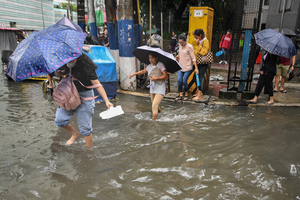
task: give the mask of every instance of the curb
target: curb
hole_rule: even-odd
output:
[[[208,100],[206,101],[191,101],[193,100],[185,101],[177,101],[179,102],[174,101],[174,98],[170,97],[164,97],[163,100],[175,103],[188,104],[198,104],[217,105],[224,106],[237,107],[241,107],[238,102],[230,102],[214,101],[210,99],[215,98],[217,97],[205,95],[208,96]],[[263,103],[259,103],[257,104],[249,104],[246,106],[242,106],[245,107],[300,107],[300,103],[286,104],[279,103],[275,103],[272,105],[267,105]],[[150,96],[149,94],[137,92],[121,90],[117,90],[117,93],[124,94],[126,94],[136,96],[149,98]]]

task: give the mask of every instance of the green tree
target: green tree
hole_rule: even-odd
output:
[[[161,23],[160,18],[160,13],[163,9],[164,19],[164,27],[168,27],[168,16],[170,11],[174,15],[173,22],[171,25],[171,30],[175,30],[180,33],[180,32],[184,32],[188,30],[188,18],[183,18],[182,16],[185,10],[192,6],[198,6],[199,0],[174,0],[172,1],[152,0],[152,26],[154,25],[159,29]],[[219,25],[221,21],[221,32],[232,28],[234,11],[234,4],[235,0],[202,0],[202,6],[210,7],[214,9],[214,16],[213,33],[217,33],[219,30]],[[141,9],[141,17],[144,23],[143,26],[144,30],[149,30],[149,0],[140,0]],[[222,9],[222,2],[224,3],[224,8]],[[221,11],[222,13],[222,20],[221,17]]]

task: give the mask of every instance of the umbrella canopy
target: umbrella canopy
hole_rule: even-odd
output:
[[[33,77],[51,73],[63,65],[74,59],[78,57],[82,54],[82,48],[83,44],[86,34],[81,31],[77,31],[68,26],[57,24],[55,24],[45,29],[37,32],[34,32],[27,38],[20,43],[14,52],[10,57],[7,69],[7,74],[12,77],[16,81],[21,81]]]
[[[56,24],[66,25],[76,30],[81,31],[82,31],[81,27],[75,23],[71,20],[66,17],[63,17],[63,18],[56,22]]]
[[[137,47],[132,53],[134,55],[143,63],[148,64],[150,64],[149,57],[149,53],[154,52],[158,54],[158,61],[162,62],[165,66],[167,70],[167,72],[172,73],[182,69],[178,62],[175,59],[173,55],[169,53],[162,50],[163,49],[153,47],[145,46],[139,46],[141,47]]]
[[[266,29],[254,34],[254,35],[257,46],[258,45],[267,51],[273,54],[281,56],[288,58],[292,57],[292,56],[297,54],[297,52],[296,48],[291,39],[286,36],[271,29]]]
[[[292,36],[290,37],[297,36],[297,34],[293,31],[289,29],[283,28],[281,32],[283,34],[287,36]],[[274,28],[276,29],[272,29],[275,30],[277,32],[279,32],[279,28]]]

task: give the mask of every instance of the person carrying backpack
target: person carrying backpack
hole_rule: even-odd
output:
[[[223,36],[220,42],[219,47],[221,50],[222,48],[223,54],[221,56],[221,62],[220,60],[219,64],[227,64],[228,54],[229,50],[231,46],[231,42],[232,38],[231,30],[229,30],[231,29],[227,30],[227,34]],[[223,62],[223,57],[226,52],[225,60]]]
[[[71,79],[76,87],[77,90],[81,99],[78,107],[71,109],[64,108],[59,106],[57,109],[56,114],[55,123],[57,127],[61,127],[71,133],[71,137],[66,144],[69,145],[73,144],[77,138],[81,135],[84,137],[87,147],[92,147],[93,143],[92,136],[93,127],[92,129],[92,117],[94,113],[95,102],[93,96],[94,98],[94,92],[91,88],[94,86],[105,101],[107,107],[109,108],[113,106],[113,104],[109,102],[105,91],[103,87],[100,83],[97,75],[95,71],[97,67],[93,61],[84,53],[81,56],[71,61],[59,69],[59,71],[63,71],[63,74],[68,74],[77,79],[75,80]],[[75,112],[79,128],[80,133],[75,129],[69,121]],[[53,98],[55,98],[55,93],[53,93]],[[61,96],[63,96],[63,92],[62,90]],[[69,73],[71,69],[71,73]],[[89,99],[91,100],[84,100]]]

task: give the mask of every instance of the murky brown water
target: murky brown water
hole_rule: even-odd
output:
[[[99,118],[98,114],[105,109],[104,104],[97,104],[93,121],[94,133],[94,149],[86,150],[84,139],[80,138],[73,146],[68,147],[64,145],[70,136],[66,131],[55,127],[54,121],[56,106],[50,97],[42,94],[42,82],[26,82],[16,83],[8,80],[1,74],[0,79],[0,130],[1,134],[0,147],[0,199],[9,199],[122,199],[126,200],[137,199],[243,199],[300,199],[300,179],[299,108],[282,108],[270,107],[252,108],[244,107],[238,108],[196,105],[183,105],[166,102],[162,103],[163,112],[157,122],[151,121],[151,107],[149,99],[120,94],[114,104],[123,106],[125,114],[107,121]],[[72,117],[72,123],[76,124],[76,119]]]

